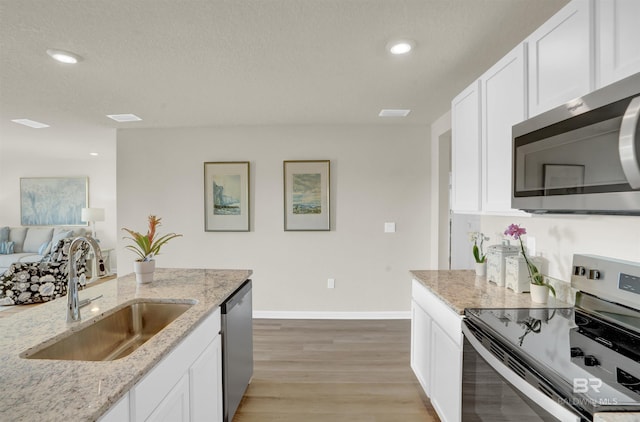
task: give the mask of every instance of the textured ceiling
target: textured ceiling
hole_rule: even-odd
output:
[[[0,135],[15,118],[28,118],[59,127],[164,127],[275,124],[396,124],[427,125],[448,110],[451,98],[564,5],[566,0],[115,0],[0,0]],[[394,37],[415,39],[417,47],[408,57],[393,57],[385,52],[385,44]],[[85,57],[77,66],[57,64],[44,53],[49,48],[67,49]],[[410,108],[412,112],[406,119],[380,119],[377,115],[381,108]],[[141,122],[120,124],[107,119],[106,114],[134,113],[145,119]]]

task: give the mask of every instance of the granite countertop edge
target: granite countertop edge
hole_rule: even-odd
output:
[[[95,421],[132,388],[165,356],[231,295],[252,274],[251,270],[181,269],[157,268],[152,283],[138,285],[133,273],[81,291],[80,299],[103,296],[80,310],[83,318],[79,323],[66,324],[66,299],[61,298],[0,319],[0,332],[4,334],[0,347],[0,406],[3,415],[15,421],[30,420],[37,414],[40,421],[68,420]],[[159,300],[170,302],[195,301],[192,307],[140,347],[124,358],[107,362],[68,361],[33,359],[24,359],[19,356],[24,352],[39,350],[44,342],[49,343],[64,335],[70,330],[77,331],[127,302],[144,299]]]
[[[546,304],[533,303],[529,293],[517,293],[512,290],[487,281],[485,277],[476,276],[474,271],[470,270],[410,270],[412,278],[433,293],[458,314],[463,315],[466,308],[553,308],[574,307],[571,304],[551,297]]]

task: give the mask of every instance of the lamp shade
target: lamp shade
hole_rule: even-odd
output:
[[[86,222],[105,221],[105,208],[82,208],[81,213],[81,221]]]

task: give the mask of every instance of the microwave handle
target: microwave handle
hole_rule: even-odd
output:
[[[638,162],[640,158],[640,152],[636,147],[636,133],[640,116],[640,95],[631,101],[622,119],[619,137],[619,154],[622,167],[627,180],[632,189],[640,189],[640,166]]]

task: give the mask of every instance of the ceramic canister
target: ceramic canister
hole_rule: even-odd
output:
[[[505,269],[506,263],[505,259],[509,256],[519,255],[519,247],[510,245],[508,240],[504,240],[502,245],[493,245],[488,248],[487,257],[487,281],[492,282],[499,286],[505,286],[505,277],[506,273]]]

